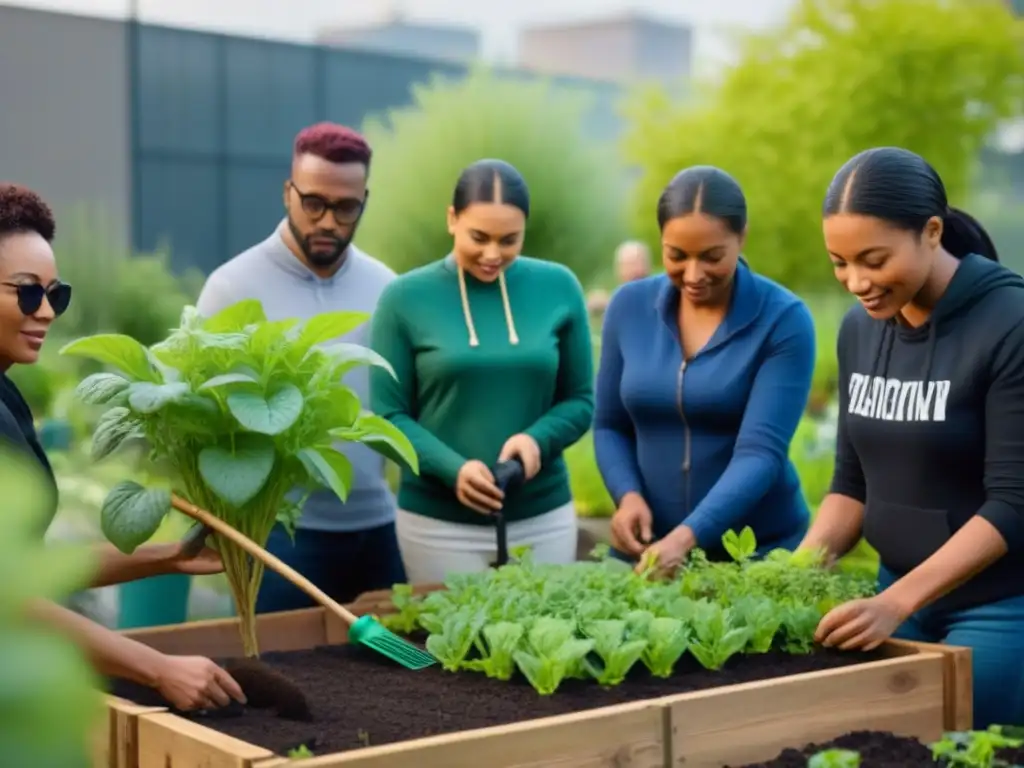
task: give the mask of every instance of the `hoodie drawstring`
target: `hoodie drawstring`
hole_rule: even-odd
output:
[[[460,295],[464,317],[469,336],[469,346],[474,347],[479,346],[479,340],[472,317],[468,296],[465,276],[463,268],[458,267],[458,278]],[[498,279],[502,299],[504,313],[509,336],[509,344],[518,345],[519,339],[515,327],[504,272],[500,272]]]

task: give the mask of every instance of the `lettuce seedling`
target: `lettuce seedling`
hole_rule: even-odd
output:
[[[396,584],[393,588],[391,599],[396,612],[382,617],[381,622],[390,630],[405,634],[410,634],[417,628],[422,608],[422,604],[413,593],[413,587],[408,584]]]
[[[941,740],[931,745],[933,759],[944,764],[966,768],[994,768],[1011,765],[1006,761],[996,756],[999,749],[1016,748],[1024,745],[1024,740],[1009,737],[1003,733],[1001,726],[993,725],[984,731],[946,732]]]
[[[526,631],[521,623],[500,622],[484,626],[481,634],[482,642],[479,637],[476,644],[482,658],[466,661],[464,667],[469,670],[483,672],[489,677],[504,681],[510,680],[515,668],[514,652],[518,649]]]
[[[527,643],[528,649],[516,651],[513,655],[517,665],[533,687],[542,695],[549,695],[555,692],[565,677],[571,676],[594,646],[594,641],[575,638],[575,623],[569,620],[543,616],[536,619],[528,634]]]
[[[861,764],[861,757],[859,753],[855,751],[842,749],[829,749],[818,752],[809,759],[807,763],[807,768],[858,768]]]
[[[816,607],[800,605],[787,607],[782,615],[783,649],[788,653],[798,655],[811,653],[814,649],[815,643],[814,636],[822,616]]]
[[[585,660],[587,668],[600,684],[608,686],[617,685],[623,681],[631,668],[639,661],[648,644],[646,639],[627,639],[627,622],[623,620],[597,620],[590,623],[584,627],[584,634],[594,641],[594,651],[602,663],[598,664]]]
[[[756,553],[757,545],[755,535],[751,527],[747,526],[738,534],[733,530],[729,530],[722,536],[721,540],[723,547],[736,563],[743,563],[753,558]]]
[[[734,617],[730,609],[707,601],[701,601],[694,621],[695,638],[690,642],[689,650],[702,666],[710,670],[719,670],[734,655],[742,651],[750,636],[750,628],[743,626],[733,626]]]
[[[650,620],[646,627],[647,644],[641,657],[642,661],[654,677],[668,678],[672,673],[675,665],[689,647],[691,637],[689,628],[681,619],[658,617]]]
[[[733,603],[731,608],[739,623],[749,628],[750,634],[746,650],[752,653],[765,653],[771,650],[774,640],[782,624],[783,616],[775,603],[768,599],[749,596],[740,599]]]
[[[294,491],[326,486],[344,500],[353,481],[353,466],[337,448],[343,442],[360,442],[418,473],[417,457],[407,437],[387,421],[363,410],[357,395],[343,383],[344,374],[366,364],[392,370],[384,359],[367,348],[334,341],[369,319],[365,313],[333,312],[306,320],[268,321],[258,300],[244,300],[207,319],[190,306],[183,311],[180,325],[165,341],[148,348],[126,335],[104,334],[79,339],[63,347],[62,354],[88,358],[117,370],[89,375],[76,390],[82,401],[105,408],[93,436],[93,456],[100,460],[136,438],[147,443],[155,460],[172,468],[171,488],[147,488],[127,480],[111,490],[101,511],[103,534],[122,551],[128,554],[152,536],[171,507],[171,490],[221,519],[262,546],[277,521],[292,531],[301,507],[286,498]],[[240,618],[245,655],[257,656],[254,604],[264,568],[231,542],[217,539]]]
[[[426,647],[429,652],[442,663],[443,668],[452,672],[458,671],[463,666],[467,656],[474,645],[485,621],[485,616],[479,612],[473,612],[469,609],[464,609],[447,616],[444,620],[440,633],[432,634],[427,638]]]

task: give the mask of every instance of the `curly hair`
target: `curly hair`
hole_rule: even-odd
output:
[[[52,244],[56,229],[55,221],[51,208],[39,195],[26,187],[11,183],[0,182],[0,238],[12,234],[26,232],[35,232]]]
[[[294,144],[294,156],[310,154],[334,163],[360,163],[368,168],[372,157],[372,150],[364,137],[356,131],[346,126],[328,122],[321,122],[307,127],[297,134]]]

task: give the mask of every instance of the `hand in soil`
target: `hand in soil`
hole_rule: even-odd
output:
[[[195,656],[176,656],[164,655],[156,671],[156,689],[174,708],[185,711],[226,707],[234,701],[246,704],[246,697],[241,688],[229,673],[207,658]]]
[[[188,575],[198,576],[218,574],[224,572],[224,566],[219,553],[214,549],[207,547],[202,548],[195,556],[190,557],[184,551],[184,545],[179,543],[173,545],[173,549],[170,559],[171,572]]]
[[[486,515],[501,510],[504,497],[503,492],[496,487],[493,475],[488,467],[478,460],[471,460],[462,465],[457,477],[455,490],[457,498],[462,505]]]
[[[841,650],[873,650],[889,638],[907,617],[906,612],[889,596],[884,592],[870,598],[854,600],[838,606],[823,617],[815,633],[815,640],[826,647],[837,647]]]

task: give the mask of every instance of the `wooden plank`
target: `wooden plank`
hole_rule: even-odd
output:
[[[472,768],[620,768],[664,768],[666,756],[666,708],[657,704],[646,701],[495,727],[425,738],[309,759],[298,763],[304,768]]]
[[[922,652],[937,653],[943,656],[944,664],[944,729],[948,731],[961,731],[970,730],[973,726],[973,687],[972,650],[967,647],[896,640],[890,640],[884,648],[893,655],[903,655]]]
[[[669,709],[671,756],[669,765],[690,768],[719,768],[723,765],[740,765],[769,760],[786,747],[801,747],[809,743],[827,741],[848,732],[858,730],[881,730],[931,740],[939,738],[943,729],[943,658],[940,654],[922,653],[854,666],[696,692],[662,700]]]
[[[157,707],[143,707],[126,700],[111,696],[105,696],[106,717],[94,733],[93,768],[138,768],[137,721],[140,715],[161,713],[167,710]]]
[[[243,653],[237,618],[200,621],[128,631],[125,635],[165,653],[188,655],[202,655],[218,658],[240,657]],[[261,651],[289,651],[309,649],[327,643],[324,608],[314,608],[259,615],[257,619],[257,634]]]
[[[277,757],[270,751],[220,733],[204,726],[169,713],[141,715],[138,719],[138,768],[253,768],[261,762]]]

